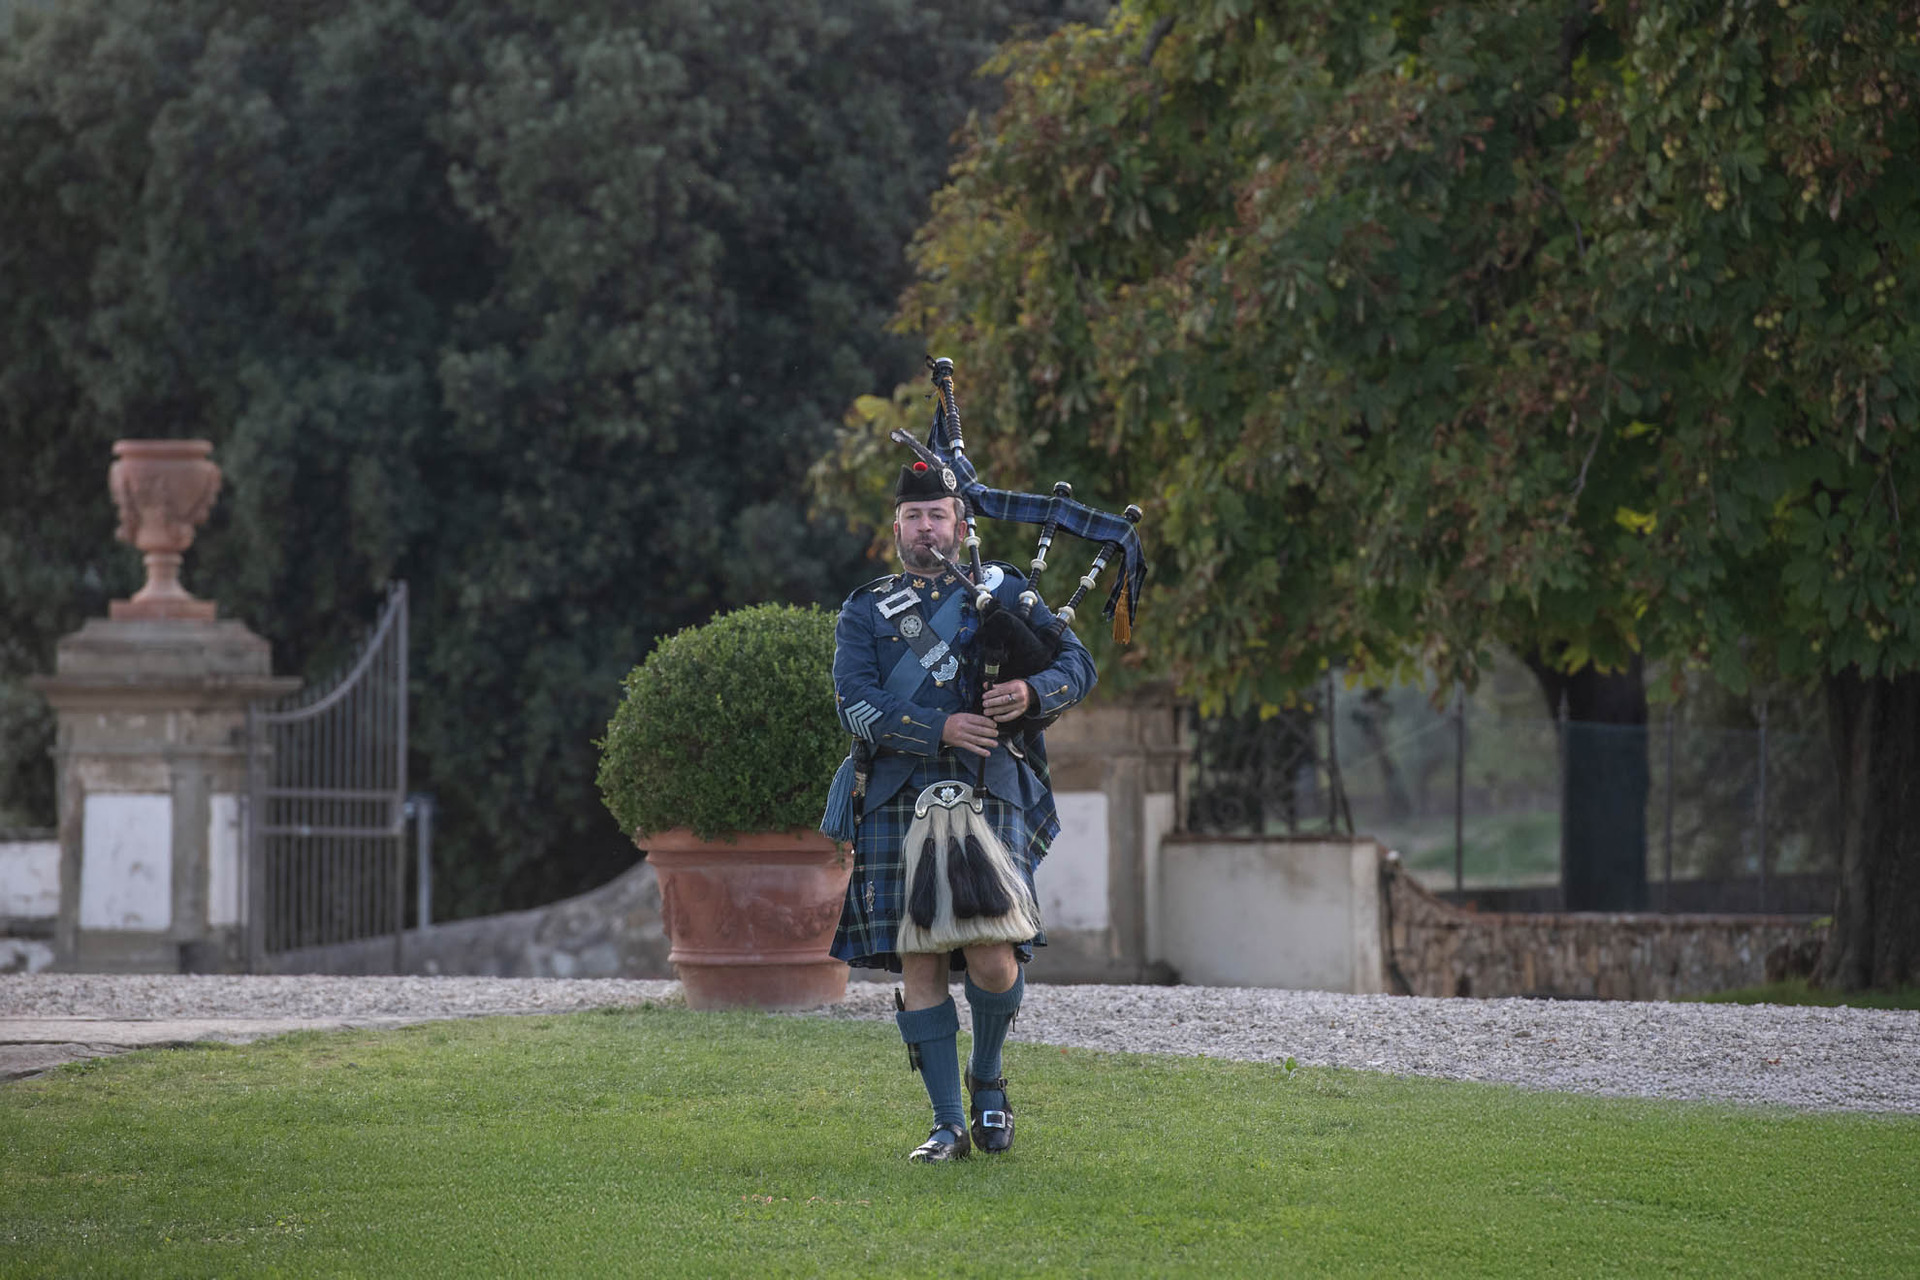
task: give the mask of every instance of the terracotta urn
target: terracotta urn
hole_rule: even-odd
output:
[[[116,537],[143,552],[148,581],[131,599],[110,601],[112,620],[213,620],[216,604],[190,596],[178,581],[182,555],[193,542],[196,528],[207,519],[221,484],[221,470],[209,460],[213,445],[204,440],[125,440],[115,441],[108,483],[121,518]]]
[[[733,841],[702,841],[685,828],[635,836],[658,877],[670,959],[679,975],[690,1008],[798,1009],[836,1002],[845,996],[848,967],[828,954],[851,873],[852,855],[818,831],[737,835]]]

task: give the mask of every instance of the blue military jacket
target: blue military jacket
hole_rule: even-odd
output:
[[[884,576],[859,588],[844,602],[837,623],[833,673],[840,721],[847,730],[872,746],[872,770],[861,813],[878,807],[897,793],[918,763],[941,752],[944,722],[953,712],[977,710],[980,674],[977,634],[979,626],[970,585],[950,574],[930,576],[905,573]],[[1045,723],[1090,693],[1097,679],[1091,655],[1069,628],[1052,667],[1027,678],[1038,700],[1029,716]],[[1045,788],[1028,763],[1002,744],[986,758],[983,777],[987,790],[1027,811],[1045,802]],[[920,625],[947,645],[947,651],[929,663],[902,634],[905,612],[898,612],[904,588],[916,596]],[[1003,608],[1016,609],[1026,580],[1011,566],[996,561],[988,566],[984,579]],[[980,758],[947,748],[965,770],[955,775],[971,780]],[[1051,624],[1054,615],[1040,602],[1030,618],[1036,630]],[[1040,750],[1037,730],[1025,735]],[[1006,727],[1016,731],[1024,721]]]

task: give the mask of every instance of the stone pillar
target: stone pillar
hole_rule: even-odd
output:
[[[1049,945],[1037,952],[1032,971],[1036,980],[1063,982],[1161,982],[1174,976],[1161,957],[1158,935],[1158,861],[1162,837],[1177,825],[1178,766],[1187,753],[1181,729],[1186,706],[1167,686],[1156,684],[1117,695],[1100,695],[1067,713],[1046,736],[1054,790],[1062,814],[1062,834],[1037,876]]]
[[[121,537],[146,553],[149,585],[130,601],[112,601],[112,619],[94,619],[58,643],[55,675],[31,681],[57,713],[55,753],[60,842],[60,901],[55,933],[55,964],[66,970],[141,972],[232,971],[245,967],[245,912],[240,817],[247,781],[246,713],[251,701],[283,697],[300,681],[272,676],[268,643],[237,621],[216,619],[212,603],[189,597],[176,581],[179,559],[211,505],[220,478],[203,441],[117,443],[111,490],[122,511]]]
[[[268,643],[237,621],[110,621],[96,618],[58,644],[55,675],[33,681],[57,713],[58,732],[55,751],[59,805],[60,905],[55,936],[56,965],[67,970],[152,972],[235,971],[245,962],[240,810],[247,783],[246,711],[250,701],[284,696],[300,682],[271,676]]]

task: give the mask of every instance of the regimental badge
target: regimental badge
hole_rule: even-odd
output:
[[[915,614],[908,614],[901,617],[898,624],[898,628],[902,636],[910,640],[918,637],[924,630],[924,623],[921,617]]]
[[[941,477],[946,488],[950,493],[957,492],[957,478],[952,468],[942,468]]]

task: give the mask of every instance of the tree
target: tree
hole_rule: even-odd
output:
[[[947,162],[950,132],[995,90],[970,73],[1014,20],[1056,7],[959,2],[935,9],[892,0],[764,6],[743,0],[679,0],[640,7],[519,0],[357,0],[343,5],[79,0],[23,23],[0,47],[0,438],[9,462],[0,535],[9,680],[50,665],[54,639],[132,584],[135,558],[113,546],[102,477],[113,437],[206,435],[227,475],[227,493],[196,546],[189,582],[272,639],[278,666],[321,680],[346,654],[389,577],[410,579],[415,612],[413,778],[441,800],[439,882],[458,913],[527,905],[595,884],[635,856],[594,797],[594,752],[625,675],[657,636],[741,602],[835,597],[859,573],[859,540],[805,515],[801,475],[849,397],[902,378],[918,354],[883,326],[906,271],[903,248]],[[12,731],[16,794],[46,810],[45,721]]]
[[[1851,813],[1829,973],[1837,982],[1913,981],[1920,950],[1920,877],[1899,769],[1913,758],[1912,731],[1895,728],[1920,663],[1910,547],[1900,539],[1898,495],[1914,492],[1911,275],[1915,84],[1914,6],[1511,5],[1259,5],[1223,0],[1196,6],[1125,4],[1111,23],[1009,47],[1007,105],[976,131],[919,240],[901,323],[966,356],[975,387],[971,425],[1007,478],[1105,470],[1119,491],[1142,494],[1159,570],[1140,633],[1148,658],[1214,706],[1280,702],[1333,662],[1372,676],[1418,665],[1468,680],[1486,643],[1505,640],[1551,675],[1634,670],[1643,654],[1691,657],[1737,688],[1753,674],[1828,680]],[[840,456],[860,452],[858,412]]]
[[[1582,672],[1577,690],[1625,685],[1645,723],[1630,615],[1598,612],[1611,564],[1572,549],[1616,538],[1612,470],[1595,465],[1587,433],[1542,432],[1513,365],[1533,357],[1531,338],[1512,324],[1545,250],[1570,230],[1552,189],[1550,162],[1577,134],[1564,108],[1573,60],[1561,14],[1545,6],[1357,9],[1331,5],[1135,7],[1107,26],[1008,49],[1009,102],[963,157],[915,251],[920,275],[901,318],[968,356],[977,420],[1000,425],[997,461],[1015,475],[1106,475],[1109,501],[1144,495],[1158,566],[1143,660],[1175,673],[1212,708],[1281,703],[1334,662],[1367,679],[1432,667],[1447,681],[1469,675],[1485,636],[1496,630],[1550,678]],[[1620,770],[1598,809],[1627,816],[1610,832],[1570,823],[1570,865],[1624,862],[1608,879],[1637,895],[1644,883],[1644,770]],[[1581,757],[1604,739],[1569,742],[1571,775],[1594,776]],[[1606,699],[1569,709],[1597,716]]]
[[[1920,799],[1920,611],[1915,606],[1920,555],[1903,531],[1901,496],[1920,493],[1915,421],[1920,418],[1920,262],[1920,119],[1920,4],[1718,7],[1654,0],[1607,13],[1624,39],[1617,75],[1596,79],[1582,118],[1587,150],[1568,171],[1592,217],[1589,260],[1566,263],[1567,289],[1616,343],[1634,402],[1614,416],[1658,449],[1632,506],[1645,531],[1621,553],[1658,643],[1708,665],[1729,684],[1772,673],[1824,683],[1841,789],[1840,890],[1821,978],[1844,988],[1920,981]]]

